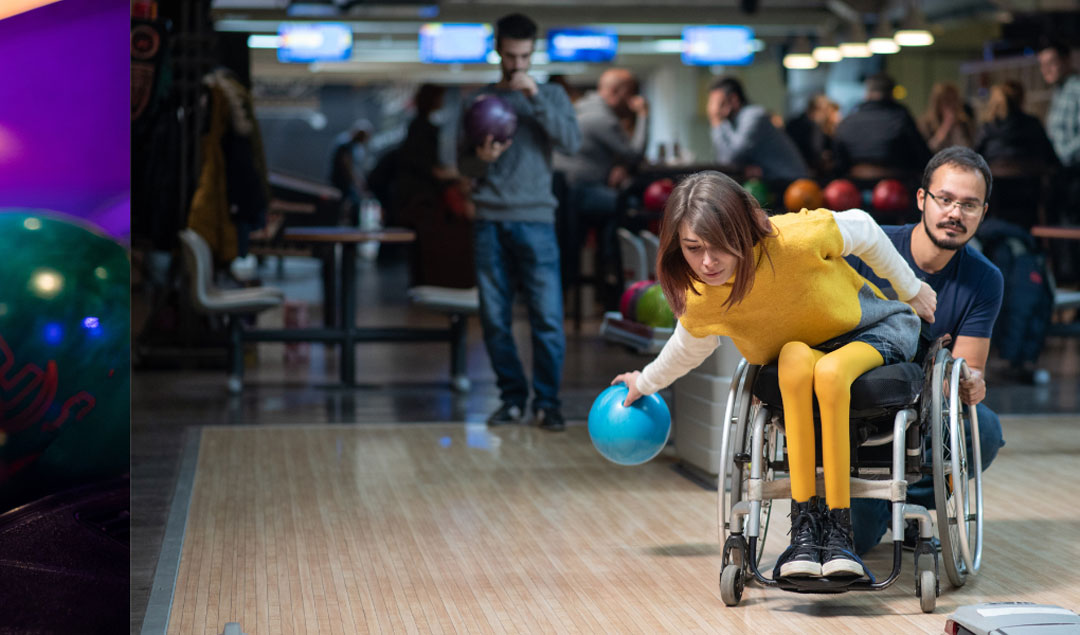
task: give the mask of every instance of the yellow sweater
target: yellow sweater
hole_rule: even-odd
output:
[[[763,257],[760,246],[754,248],[757,264],[753,287],[741,302],[729,308],[722,306],[729,296],[732,288],[730,283],[718,286],[694,283],[693,287],[700,295],[688,290],[686,311],[679,321],[690,334],[699,338],[714,335],[729,336],[742,355],[752,364],[765,364],[776,360],[784,343],[797,340],[815,346],[851,331],[859,324],[862,313],[857,292],[867,284],[879,298],[886,299],[882,292],[856,272],[843,258],[843,238],[831,211],[820,209],[775,216],[769,219],[777,232],[775,236],[764,239],[770,258]]]

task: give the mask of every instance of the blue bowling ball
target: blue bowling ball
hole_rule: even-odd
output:
[[[622,406],[629,389],[621,383],[609,387],[601,393],[593,403],[588,416],[588,428],[591,440],[598,451],[608,460],[621,465],[636,465],[649,461],[662,451],[667,442],[671,430],[669,409],[663,399],[657,394],[643,396],[628,407]]]

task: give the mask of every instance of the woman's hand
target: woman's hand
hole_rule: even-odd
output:
[[[618,375],[612,380],[611,385],[621,383],[625,383],[628,388],[628,393],[626,398],[623,403],[623,407],[629,407],[635,401],[643,395],[636,387],[637,378],[641,375],[640,371],[633,371]]]
[[[919,292],[907,302],[923,320],[932,324],[935,320],[936,303],[937,299],[936,293],[925,281],[921,281]]]

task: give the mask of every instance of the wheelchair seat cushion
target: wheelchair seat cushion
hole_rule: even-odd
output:
[[[901,407],[915,404],[923,386],[923,371],[920,365],[913,363],[898,363],[875,368],[857,378],[851,388],[851,411],[867,411]],[[782,406],[782,400],[778,380],[778,366],[774,363],[760,368],[753,387],[753,394],[767,404],[774,406]]]

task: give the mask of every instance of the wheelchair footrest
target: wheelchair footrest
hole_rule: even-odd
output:
[[[801,593],[840,593],[848,591],[854,587],[858,588],[867,586],[870,582],[869,578],[845,576],[847,577],[782,577],[776,579],[777,585],[782,590]]]

